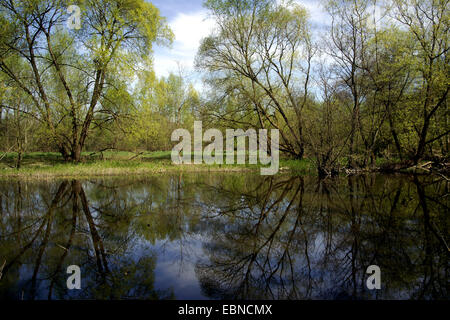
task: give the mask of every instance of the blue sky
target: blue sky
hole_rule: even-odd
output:
[[[202,9],[203,0],[189,0],[185,1],[179,0],[154,0],[151,1],[156,7],[160,9],[162,15],[170,19],[174,18],[180,13],[184,13],[188,14],[197,12]]]
[[[177,73],[180,66],[186,74],[192,73],[194,70],[193,64],[201,39],[209,35],[214,25],[213,21],[208,18],[208,13],[203,7],[203,0],[153,0],[152,3],[160,9],[161,15],[167,18],[169,24],[175,35],[175,40],[171,48],[160,47],[156,46],[154,49],[154,67],[155,71],[158,76],[166,76],[171,72]],[[305,6],[309,10],[311,22],[316,26],[323,26],[329,23],[330,17],[324,13],[320,0],[297,0],[297,2]]]

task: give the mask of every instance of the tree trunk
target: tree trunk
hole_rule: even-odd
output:
[[[414,165],[417,165],[419,162],[423,157],[425,153],[426,141],[429,125],[429,121],[428,117],[425,117],[424,125],[420,135],[418,146],[416,153],[413,160],[414,160]]]
[[[18,171],[21,167],[22,157],[22,150],[20,149],[19,148],[18,153],[16,164],[16,168]]]
[[[71,157],[73,162],[79,163],[81,160],[81,152],[82,146],[81,148],[80,144],[76,144],[73,149],[71,153]]]

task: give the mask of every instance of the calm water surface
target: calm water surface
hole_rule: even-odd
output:
[[[449,183],[436,177],[388,176],[344,177],[320,182],[314,177],[277,176],[268,178],[250,174],[189,174],[133,178],[117,178],[75,181],[0,181],[0,268],[4,265],[0,281],[0,299],[317,299],[449,299]],[[381,269],[382,290],[370,291],[366,288],[366,268],[377,264]],[[66,285],[67,269],[71,264],[80,266],[82,274],[82,289],[69,291]]]

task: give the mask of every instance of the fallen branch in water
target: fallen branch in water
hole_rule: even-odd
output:
[[[56,245],[66,251],[68,251],[68,249],[63,246],[59,244]]]
[[[433,163],[434,162],[430,161],[423,164],[414,166],[413,166],[407,169],[408,170],[416,170],[421,169],[425,171],[430,172]]]

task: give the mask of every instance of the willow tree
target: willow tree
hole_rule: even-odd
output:
[[[181,72],[177,75],[172,73],[167,77],[156,78],[154,73],[141,73],[140,80],[136,85],[136,89],[133,96],[136,106],[133,110],[133,114],[124,125],[128,131],[121,143],[123,149],[136,151],[141,150],[154,151],[171,150],[173,146],[171,139],[172,132],[177,129],[181,128],[185,128],[189,129],[193,128],[195,113],[199,103],[199,95],[192,84],[184,76]]]
[[[449,8],[450,0],[394,0],[395,8],[395,16],[397,20],[412,36],[415,41],[415,46],[410,58],[411,63],[416,69],[418,73],[409,103],[413,113],[418,116],[409,121],[415,135],[415,145],[412,157],[416,165],[426,154],[426,148],[442,138],[446,139],[447,146],[450,131],[448,127],[448,95],[450,87],[449,77],[450,63],[448,54],[450,49],[449,42],[450,14]]]
[[[252,100],[252,109],[259,119],[259,126],[266,129],[271,128],[279,129],[281,137],[280,150],[298,158],[303,158],[305,145],[303,136],[302,111],[307,103],[310,85],[311,64],[314,50],[310,34],[306,9],[290,1],[280,2],[265,0],[209,0],[204,3],[217,23],[217,28],[211,35],[203,40],[197,59],[197,66],[208,71],[214,77],[222,80],[222,85],[232,87],[241,92],[246,98]],[[241,79],[242,86],[236,86],[236,79]],[[262,91],[264,99],[260,96]]]
[[[143,0],[124,0],[106,1],[84,0],[77,3],[80,9],[69,14],[67,10],[72,1],[62,0],[0,0],[0,18],[3,28],[0,40],[0,70],[33,100],[34,115],[43,125],[45,134],[53,147],[60,151],[65,160],[80,161],[81,154],[93,122],[96,118],[108,115],[113,119],[120,116],[105,103],[108,99],[107,92],[114,92],[113,80],[117,74],[132,70],[143,63],[151,53],[152,45],[155,41],[165,42],[173,38],[170,30],[156,7]],[[17,57],[26,62],[27,70],[18,70],[13,63]],[[73,28],[72,19],[80,12],[80,29]]]

